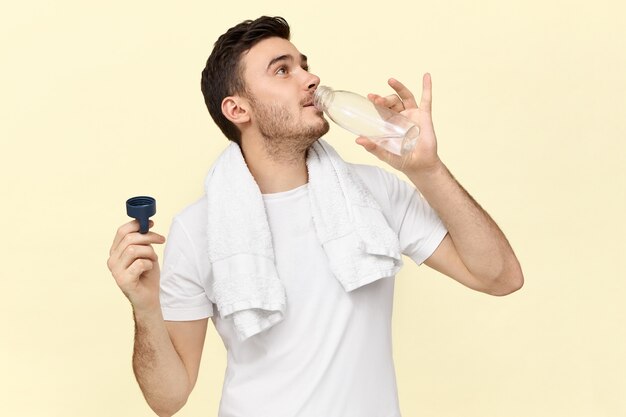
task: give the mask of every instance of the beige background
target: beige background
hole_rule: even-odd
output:
[[[527,283],[521,292],[501,299],[475,293],[436,273],[408,264],[398,277],[394,321],[394,345],[402,411],[404,417],[613,417],[626,416],[626,270],[624,266],[626,195],[626,11],[620,1],[448,1],[364,2],[360,1],[266,2],[42,1],[4,3],[0,10],[0,172],[1,180],[0,253],[0,414],[7,416],[152,416],[134,381],[130,365],[133,329],[129,305],[110,277],[105,263],[116,226],[127,221],[123,201],[132,195],[147,194],[157,197],[156,230],[167,234],[172,216],[200,195],[207,168],[227,143],[210,119],[199,90],[199,74],[217,36],[239,21],[264,14],[285,16],[292,26],[294,44],[310,57],[311,68],[326,85],[361,92],[389,93],[386,77],[395,76],[419,92],[421,73],[431,71],[434,84],[434,115],[442,158],[460,181],[502,226],[523,264]],[[206,344],[198,385],[180,416],[216,416],[225,359],[224,347],[211,326]],[[333,127],[331,141],[350,162],[379,163],[353,143],[353,137]]]

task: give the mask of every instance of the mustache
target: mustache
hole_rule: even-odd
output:
[[[300,104],[303,106],[306,106],[313,105],[314,101],[313,98],[313,94],[310,95],[302,100],[301,100]]]

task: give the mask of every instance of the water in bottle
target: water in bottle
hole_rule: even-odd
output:
[[[397,155],[405,157],[410,154],[417,142],[419,135],[419,129],[412,121],[400,114],[387,108],[375,105],[365,97],[352,92],[340,90],[334,90],[326,86],[318,86],[314,96],[314,104],[316,108],[322,111],[334,122],[345,129],[357,135],[366,137],[385,149]]]

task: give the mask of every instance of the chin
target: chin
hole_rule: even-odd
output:
[[[318,137],[318,138],[323,136],[324,135],[328,132],[330,128],[329,123],[325,118],[321,117],[320,118],[317,125],[316,126],[317,131],[319,132]]]

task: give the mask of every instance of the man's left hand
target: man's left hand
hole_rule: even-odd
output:
[[[437,153],[437,142],[431,115],[432,95],[432,84],[430,74],[426,73],[423,77],[423,84],[421,100],[418,105],[412,92],[398,80],[390,78],[388,83],[397,93],[383,97],[376,94],[369,94],[368,99],[377,105],[388,108],[401,114],[415,123],[420,131],[418,140],[414,149],[404,156],[398,156],[384,149],[365,137],[360,137],[355,141],[371,153],[395,168],[408,175],[413,176],[436,169],[441,163]]]

